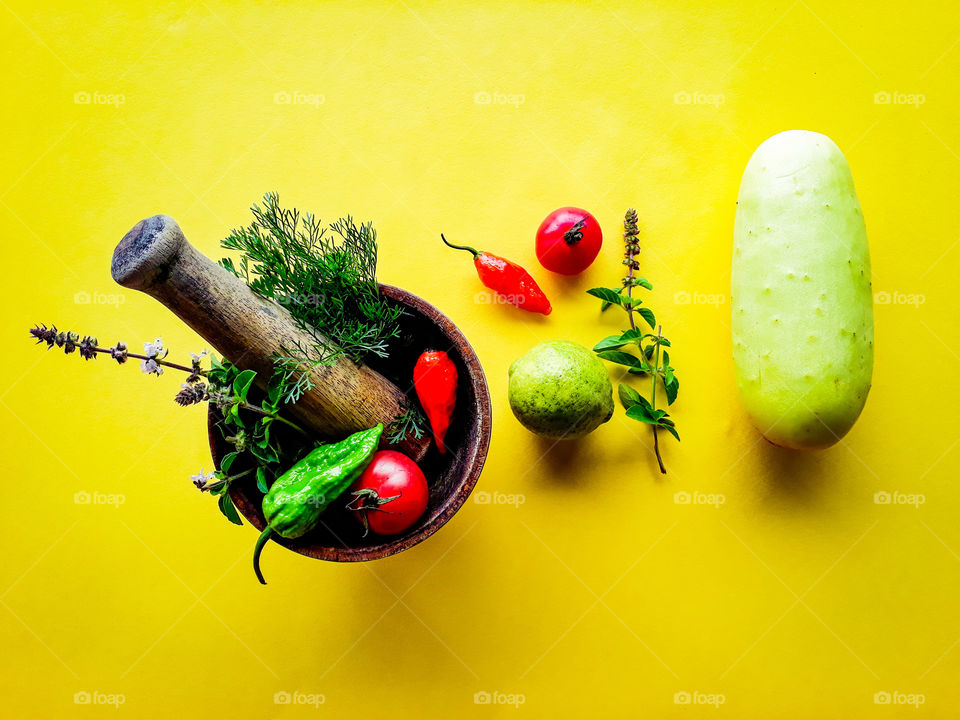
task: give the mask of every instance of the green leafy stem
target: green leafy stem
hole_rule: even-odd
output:
[[[636,257],[639,253],[637,212],[631,208],[625,215],[624,230],[625,247],[623,264],[628,268],[619,288],[592,288],[587,293],[601,300],[601,312],[615,305],[626,312],[630,327],[618,334],[606,337],[593,347],[599,358],[625,367],[630,375],[650,375],[651,383],[649,400],[628,384],[619,383],[618,394],[627,417],[652,426],[654,441],[654,451],[661,473],[667,473],[659,449],[658,430],[662,429],[680,440],[675,424],[666,411],[657,408],[657,387],[662,384],[668,406],[675,402],[679,389],[679,384],[667,350],[671,343],[662,333],[662,326],[658,325],[653,311],[643,305],[643,300],[632,295],[635,287],[653,290],[652,284],[645,278],[634,275],[640,267]],[[653,332],[646,332],[637,326],[635,314],[642,318]],[[636,348],[637,354],[626,350]]]

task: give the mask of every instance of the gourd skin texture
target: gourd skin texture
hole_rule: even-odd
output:
[[[864,406],[871,384],[873,361],[873,313],[869,251],[863,216],[846,159],[831,138],[810,131],[794,130],[777,134],[760,145],[747,164],[741,184],[735,222],[731,288],[732,336],[736,377],[743,405],[754,424],[771,443],[797,449],[827,448],[848,432]]]

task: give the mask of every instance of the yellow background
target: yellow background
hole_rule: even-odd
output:
[[[4,252],[0,412],[5,473],[0,574],[0,690],[5,718],[114,713],[109,695],[124,696],[117,717],[414,717],[431,711],[453,716],[834,717],[956,717],[960,703],[960,541],[956,397],[960,326],[957,322],[960,25],[954,3],[614,3],[223,3],[3,2],[0,8],[3,68],[0,223]],[[136,221],[159,211],[177,218],[191,242],[214,257],[228,228],[248,222],[248,206],[267,191],[329,220],[346,213],[374,221],[381,237],[380,279],[421,294],[461,325],[485,365],[494,407],[494,435],[478,491],[521,496],[514,505],[468,503],[441,533],[402,555],[367,565],[323,564],[272,548],[263,557],[270,586],[258,586],[249,567],[255,532],[227,524],[187,477],[210,464],[201,408],[180,409],[170,401],[181,379],[31,347],[27,327],[43,321],[132,347],[160,335],[178,359],[205,345],[155,300],[114,286],[108,271],[112,247]],[[840,145],[851,163],[870,236],[877,306],[875,383],[862,418],[841,445],[817,454],[788,456],[758,441],[734,395],[726,298],[735,200],[743,165],[761,140],[789,127],[824,131]],[[681,393],[674,411],[683,442],[662,441],[669,475],[656,474],[647,431],[621,415],[577,445],[552,447],[519,428],[506,403],[507,365],[536,342],[562,337],[589,345],[623,325],[613,314],[601,318],[582,290],[620,277],[619,221],[631,204],[642,216],[643,273],[656,284],[649,300],[674,343]],[[544,215],[565,203],[591,209],[607,234],[601,257],[584,276],[569,280],[550,275],[535,262],[533,234]],[[549,319],[476,302],[480,287],[467,256],[442,247],[439,232],[526,264],[555,302]],[[875,504],[877,492],[923,494],[921,506]],[[75,503],[78,492],[123,495],[120,506]],[[283,692],[324,697],[321,707],[275,704]],[[720,495],[721,506],[677,503],[682,492]],[[498,693],[489,707],[473,702],[477,692]],[[277,103],[277,92],[309,102]],[[875,704],[887,691],[895,708]],[[74,703],[86,691],[93,707]]]

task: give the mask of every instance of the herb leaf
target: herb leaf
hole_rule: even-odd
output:
[[[218,506],[222,514],[231,522],[237,525],[242,525],[242,522],[235,506],[228,492],[224,492],[219,495]]]
[[[626,366],[632,369],[636,369],[642,372],[647,372],[649,367],[643,360],[629,353],[613,350],[609,351],[597,352],[598,357],[618,364]]]
[[[670,433],[678,441],[680,441],[680,438],[672,422],[669,422],[669,424],[662,419],[658,426]]]
[[[672,405],[677,396],[679,388],[679,381],[673,373],[671,368],[666,368],[664,375],[664,387],[667,397],[668,405]]]
[[[598,353],[609,350],[616,350],[630,343],[628,341],[623,339],[623,335],[613,335],[605,338],[594,346],[593,350]]]
[[[256,470],[256,476],[257,486],[258,490],[262,493],[266,493],[268,490],[266,479],[266,474],[265,470],[263,466],[258,466]]]
[[[601,307],[601,311],[605,310],[613,304],[621,304],[623,298],[621,294],[621,289],[612,289],[601,287],[586,290],[587,294],[597,297],[604,301]]]
[[[640,316],[647,322],[651,329],[655,329],[656,324],[656,320],[653,311],[648,308],[638,308],[637,311]]]
[[[619,398],[625,410],[627,410],[634,405],[640,403],[641,397],[635,389],[624,383],[620,383],[618,387],[618,392]]]
[[[233,390],[235,394],[242,402],[246,402],[248,391],[256,376],[256,372],[252,370],[244,370],[237,375],[233,382]]]
[[[650,424],[657,424],[658,420],[650,409],[649,404],[637,403],[626,410],[626,416],[629,418]]]
[[[235,460],[238,455],[238,452],[231,452],[224,456],[221,461],[220,468],[221,472],[225,473],[229,473],[229,469]]]

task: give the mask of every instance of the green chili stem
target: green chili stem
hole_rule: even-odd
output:
[[[258,538],[255,547],[253,558],[253,564],[255,573],[260,583],[264,585],[267,584],[260,569],[259,561],[263,548],[273,532],[271,527],[267,525]]]

